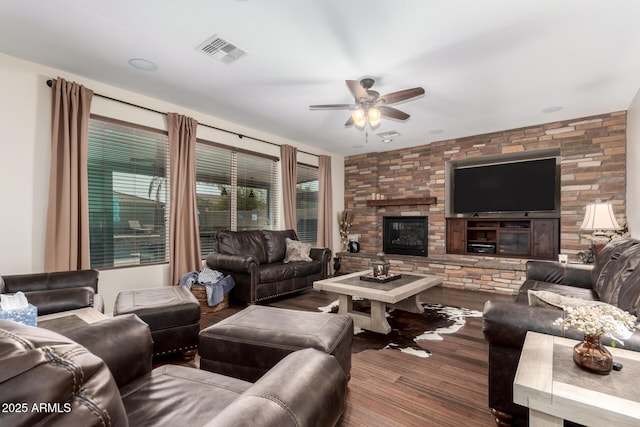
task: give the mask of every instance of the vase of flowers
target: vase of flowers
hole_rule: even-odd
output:
[[[610,374],[612,367],[613,359],[611,353],[602,345],[601,340],[605,336],[611,338],[613,346],[617,341],[623,344],[623,340],[631,336],[636,325],[637,319],[636,317],[614,306],[602,304],[588,304],[575,307],[564,307],[565,315],[553,323],[564,327],[576,329],[584,332],[584,340],[576,345],[573,350],[573,360],[579,366],[589,371],[601,374]]]
[[[352,213],[346,210],[338,212],[338,222],[342,245],[342,252],[347,250],[349,230],[352,225],[353,217]]]
[[[601,336],[585,334],[584,340],[574,346],[573,353],[573,361],[579,366],[589,371],[601,374],[608,374],[612,371],[613,358],[610,352],[601,344]]]

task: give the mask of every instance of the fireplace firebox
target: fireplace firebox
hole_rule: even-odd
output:
[[[398,217],[383,217],[383,252],[387,254],[409,255],[428,257],[428,217],[424,216],[400,216]]]

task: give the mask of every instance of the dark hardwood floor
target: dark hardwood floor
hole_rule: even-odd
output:
[[[487,400],[488,346],[483,339],[481,318],[468,318],[465,326],[456,333],[443,336],[443,341],[431,341],[429,345],[432,355],[426,359],[392,350],[366,350],[353,355],[351,377],[349,384],[346,410],[338,426],[494,426]],[[482,311],[485,301],[490,300],[511,301],[514,297],[481,292],[435,287],[421,294],[422,302],[437,303]],[[268,305],[285,308],[313,311],[337,299],[337,295],[309,290],[295,296],[272,301]],[[201,329],[211,325],[241,310],[242,306],[232,304],[229,308],[202,316]]]

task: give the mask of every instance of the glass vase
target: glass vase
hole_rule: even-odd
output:
[[[606,375],[611,372],[613,359],[611,353],[601,344],[600,335],[585,335],[584,341],[577,344],[573,350],[573,359],[576,364],[585,369],[592,372]]]

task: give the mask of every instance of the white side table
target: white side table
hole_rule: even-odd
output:
[[[590,426],[640,426],[640,396],[637,391],[637,384],[640,377],[640,352],[625,350],[618,348],[609,348],[615,360],[622,363],[624,368],[620,371],[614,371],[609,375],[603,375],[587,372],[574,363],[572,357],[572,349],[578,341],[529,331],[526,336],[513,386],[514,402],[529,408],[530,427],[549,426],[562,427],[564,419]]]

